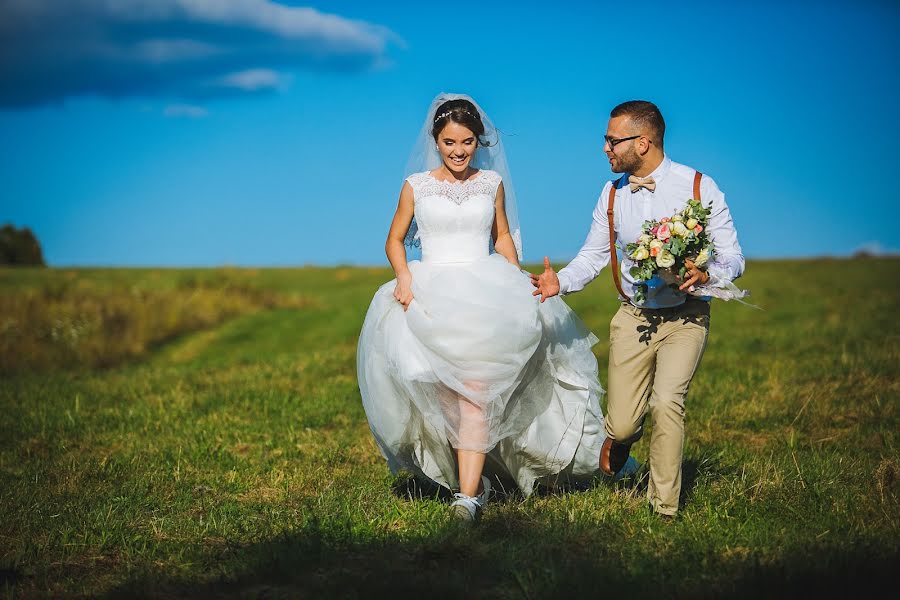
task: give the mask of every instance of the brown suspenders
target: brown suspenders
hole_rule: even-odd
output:
[[[616,239],[614,217],[614,209],[616,190],[616,181],[612,182],[609,195],[607,212],[610,240],[610,259],[613,278],[616,288],[621,296],[627,300],[631,299],[625,294],[621,285],[619,264],[615,245]],[[702,174],[696,170],[693,183],[693,198],[697,200],[701,200],[700,189],[700,185]],[[623,174],[623,180],[627,176]]]
[[[621,285],[620,276],[620,272],[615,244],[616,238],[614,216],[614,208],[617,182],[613,180],[609,195],[607,212],[610,241],[610,259],[613,278],[616,287],[620,295],[627,300],[631,299],[625,294]]]

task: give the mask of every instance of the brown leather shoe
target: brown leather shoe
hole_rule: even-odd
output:
[[[608,437],[604,441],[600,451],[599,468],[606,476],[614,476],[625,464],[629,456],[631,444],[620,444]]]
[[[660,522],[668,524],[674,523],[677,519],[678,513],[672,514],[661,513],[656,511],[653,507],[652,504],[648,504],[648,509],[650,514],[656,517]]]

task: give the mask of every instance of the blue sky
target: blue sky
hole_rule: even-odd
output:
[[[220,265],[386,264],[383,245],[402,181],[404,165],[432,97],[442,91],[472,94],[506,135],[504,139],[518,196],[526,261],[571,259],[583,242],[599,192],[611,174],[601,148],[609,110],[621,101],[641,98],[657,102],[667,121],[666,149],[670,157],[712,175],[725,193],[748,258],[845,256],[862,247],[895,252],[900,193],[891,180],[900,158],[900,10],[896,2],[865,0],[859,2],[491,3],[487,5],[407,2],[316,2],[316,12],[298,10],[302,3],[238,0],[201,3],[184,0],[122,0],[113,14],[100,0],[44,1],[0,0],[0,117],[0,221],[33,228],[51,265],[213,266]]]

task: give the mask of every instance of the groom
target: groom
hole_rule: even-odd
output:
[[[595,209],[589,235],[577,256],[557,275],[545,257],[545,272],[530,277],[542,302],[551,296],[576,292],[584,288],[610,262],[621,305],[610,324],[608,412],[605,424],[608,437],[600,451],[600,469],[609,476],[617,473],[625,464],[632,444],[642,436],[645,417],[649,414],[652,426],[649,454],[650,472],[648,498],[651,509],[665,518],[674,518],[679,508],[684,431],[685,397],[708,340],[710,303],[689,293],[697,286],[724,287],[744,272],[744,259],[724,195],[712,179],[687,166],[673,162],[664,152],[665,123],[659,109],[649,101],[628,101],[612,109],[603,147],[613,172],[624,175],[606,184]],[[700,268],[688,262],[689,269],[676,290],[662,283],[648,289],[645,302],[637,304],[633,299],[637,286],[629,271],[634,264],[626,254],[620,267],[613,245],[623,246],[638,239],[644,221],[669,217],[683,208],[689,198],[699,198],[703,206],[711,209],[707,230],[715,251],[714,259]]]

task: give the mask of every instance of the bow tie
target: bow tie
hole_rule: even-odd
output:
[[[630,187],[632,193],[638,191],[642,186],[651,192],[654,192],[656,187],[656,182],[652,177],[640,178],[633,175],[630,175],[628,179]]]

